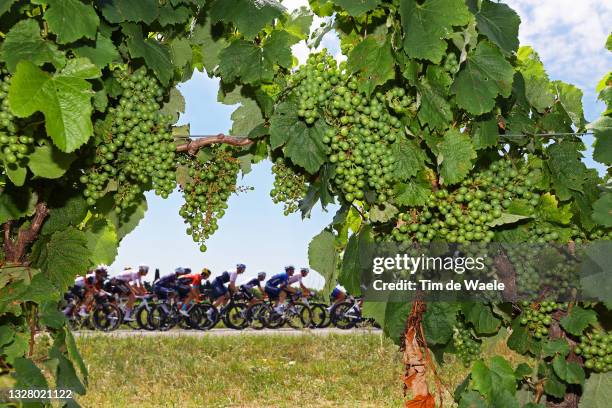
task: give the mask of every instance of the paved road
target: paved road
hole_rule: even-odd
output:
[[[343,330],[335,328],[330,328],[311,330],[296,330],[288,328],[255,330],[249,329],[240,331],[236,330],[221,328],[223,329],[214,329],[209,331],[187,330],[178,329],[165,332],[153,331],[129,330],[118,330],[108,333],[97,331],[82,331],[72,332],[77,336],[105,336],[128,337],[134,337],[139,336],[148,337],[152,336],[157,337],[168,336],[172,337],[181,336],[191,336],[195,337],[210,336],[248,336],[271,335],[277,335],[296,336],[305,335],[326,336],[332,334],[346,335],[347,334],[358,334],[369,335],[382,333],[381,329],[366,328],[368,329],[359,329]]]

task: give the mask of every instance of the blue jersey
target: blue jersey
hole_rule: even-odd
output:
[[[156,286],[169,287],[173,287],[175,286],[177,281],[177,277],[175,273],[173,273],[161,277],[155,284]]]
[[[266,285],[268,286],[277,288],[281,286],[285,286],[287,284],[289,277],[287,273],[281,273],[276,275],[275,275],[267,281]]]
[[[258,278],[253,278],[246,283],[242,285],[244,287],[248,289],[251,289],[255,287],[260,285],[260,282]]]
[[[230,273],[227,271],[225,271],[214,279],[213,284],[222,285],[228,283],[230,280]]]

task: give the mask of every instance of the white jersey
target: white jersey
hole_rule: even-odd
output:
[[[130,269],[121,274],[115,276],[115,280],[116,279],[126,283],[137,283],[141,284],[142,283],[141,278],[142,280],[142,277],[138,271],[134,271]]]
[[[85,276],[85,277],[81,276],[77,277],[74,284],[75,286],[83,288],[86,286],[87,281],[89,281],[91,285],[97,283],[95,273],[90,273]]]
[[[288,279],[287,284],[288,286],[293,284],[296,283],[302,284],[302,280],[303,276],[302,277],[301,273],[294,273],[294,275],[290,276]]]

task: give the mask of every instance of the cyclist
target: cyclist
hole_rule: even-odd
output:
[[[290,286],[294,284],[294,283],[298,283],[302,293],[308,293],[308,288],[303,284],[302,279],[306,277],[309,272],[309,268],[304,267],[300,269],[300,274],[294,274],[289,277],[286,288],[284,292],[297,293],[299,291],[295,288]],[[284,297],[281,293],[281,303],[283,302],[285,297],[286,297],[286,293]]]
[[[105,265],[98,265],[93,272],[76,278],[73,286],[65,296],[66,300],[70,301],[76,298],[82,303],[78,314],[83,317],[87,316],[87,308],[90,305],[94,295],[98,293],[102,290],[104,280],[108,275],[108,267]],[[70,303],[63,311],[66,316],[69,316],[72,310],[73,305],[71,301]]]
[[[225,271],[214,279],[212,283],[212,288],[213,306],[218,307],[228,302],[230,297],[236,290],[236,281],[238,275],[244,273],[246,269],[246,265],[239,263],[236,266],[236,271]],[[229,284],[226,288],[225,284]]]
[[[275,305],[274,309],[279,313],[282,312],[283,307],[281,306],[283,305],[280,301],[280,297],[284,294],[283,301],[286,296],[285,289],[287,287],[289,278],[293,275],[295,271],[295,267],[291,265],[285,266],[285,272],[275,275],[266,282],[265,288],[265,292],[268,296],[270,300],[273,300]]]
[[[126,310],[124,320],[129,321],[134,320],[131,316],[132,311],[137,295],[142,295],[146,294],[146,290],[142,282],[142,277],[148,273],[149,268],[150,267],[144,264],[140,264],[137,270],[131,269],[124,270],[123,273],[114,277],[115,279],[117,288],[122,295],[127,295],[128,299],[126,305]]]
[[[262,299],[264,291],[260,283],[266,279],[266,272],[259,272],[255,278],[253,278],[244,284],[240,286],[241,291],[244,293],[248,300],[250,305],[254,304],[258,301]]]
[[[202,286],[206,284],[206,282],[211,275],[211,271],[204,267],[200,273],[193,273],[182,275],[178,275],[178,280],[180,284],[189,286],[190,290],[188,294],[183,303],[182,310],[186,310],[188,305],[191,301],[196,300],[199,296],[200,290]],[[204,284],[201,282],[204,281]]]
[[[333,290],[330,296],[330,301],[331,303],[327,310],[330,311],[335,305],[340,303],[346,299],[347,295],[345,291],[338,285],[333,289]]]

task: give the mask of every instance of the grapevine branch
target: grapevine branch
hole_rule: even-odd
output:
[[[36,206],[34,216],[29,227],[26,229],[20,229],[17,234],[17,238],[13,239],[11,237],[12,222],[8,221],[3,225],[4,237],[4,249],[6,257],[6,261],[12,263],[21,263],[28,245],[32,243],[36,239],[41,228],[48,214],[47,204],[44,202],[39,202]]]
[[[207,135],[194,140],[190,140],[183,144],[177,146],[176,151],[179,152],[186,152],[194,156],[200,148],[213,144],[226,144],[234,146],[247,146],[253,143],[253,141],[244,137],[231,136],[220,133],[216,135]]]

